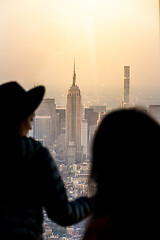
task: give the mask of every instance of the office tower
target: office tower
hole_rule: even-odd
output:
[[[72,157],[72,163],[73,161],[74,156],[76,156],[76,161],[81,161],[81,122],[82,118],[81,95],[79,87],[76,84],[76,79],[75,66],[75,62],[74,64],[73,81],[71,86],[68,90],[67,95],[66,114],[66,143],[67,151]],[[76,151],[76,153],[75,154],[72,152]]]
[[[129,91],[130,77],[130,66],[124,66],[124,98],[123,105],[124,109],[125,107],[129,107]]]
[[[152,116],[155,120],[156,121],[160,124],[160,105],[149,105],[149,107],[148,112],[150,116],[151,114],[151,118]]]
[[[34,134],[33,134],[36,139],[40,139],[44,141],[48,147],[52,149],[57,136],[57,130],[56,125],[57,121],[56,108],[55,99],[49,99],[49,98],[43,100],[40,105],[36,111],[35,116],[36,114],[35,118],[34,127],[33,125]]]
[[[51,137],[51,116],[35,116],[34,123],[34,137],[38,140],[42,142],[45,146],[49,147],[51,145],[50,141]]]

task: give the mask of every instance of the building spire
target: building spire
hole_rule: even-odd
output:
[[[73,78],[73,84],[71,85],[75,86],[76,80],[75,65],[75,58],[74,61],[74,65]]]

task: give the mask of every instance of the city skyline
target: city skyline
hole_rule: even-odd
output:
[[[65,185],[67,195],[70,201],[80,196],[90,196],[89,185],[93,156],[93,141],[95,132],[104,116],[116,108],[120,109],[126,106],[141,107],[160,123],[160,72],[159,68],[160,60],[160,0],[47,0],[43,1],[37,0],[0,0],[0,84],[12,80],[18,81],[26,90],[38,85],[43,85],[47,88],[44,98],[35,112],[35,117],[33,121],[33,129],[29,132],[30,136],[41,142],[43,146],[48,148],[58,168]],[[44,240],[55,239],[78,239],[83,238],[88,222],[84,221],[76,225],[63,228],[49,219],[44,208],[43,215]],[[43,186],[50,190],[50,186],[45,180],[47,176],[43,176]],[[110,149],[106,143],[106,154]],[[110,131],[115,139],[114,131]],[[53,163],[52,170],[56,170]]]
[[[12,80],[17,80],[28,89],[35,84],[42,84],[46,86],[46,97],[54,96],[59,91],[64,92],[69,86],[74,56],[78,65],[76,70],[79,77],[79,84],[81,91],[89,93],[95,91],[119,88],[123,87],[123,65],[129,65],[132,69],[132,87],[143,86],[148,89],[152,84],[156,89],[160,88],[159,77],[159,53],[158,49],[159,45],[158,39],[159,31],[159,0],[118,0],[106,1],[102,0],[98,1],[94,0],[79,1],[67,0],[54,1],[47,0],[45,3],[37,1],[18,1],[2,0],[0,4],[0,30],[1,34],[0,39],[0,82]]]

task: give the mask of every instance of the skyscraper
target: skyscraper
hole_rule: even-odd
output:
[[[130,77],[130,66],[124,66],[124,99],[123,104],[124,108],[127,107],[129,107],[129,91]]]
[[[75,149],[76,153],[76,159],[80,158],[79,155],[79,154],[81,150],[81,122],[82,118],[81,109],[81,95],[79,87],[76,84],[76,77],[75,68],[75,64],[74,62],[73,81],[71,86],[68,90],[67,95],[66,114],[66,145],[67,149],[71,148]]]

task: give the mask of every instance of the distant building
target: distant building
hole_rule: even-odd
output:
[[[93,109],[93,111],[98,113],[102,112],[106,112],[106,106],[104,105],[93,105],[89,107],[92,109]]]
[[[72,150],[73,150],[75,146],[76,152],[76,157],[75,161],[81,161],[82,159],[82,155],[81,136],[81,128],[82,112],[81,99],[81,95],[79,87],[76,85],[76,81],[75,64],[74,65],[73,82],[67,93],[66,115],[66,147],[68,152],[72,145]]]
[[[106,114],[106,112],[99,112],[97,123],[97,127],[98,127],[105,116]]]
[[[91,107],[89,108],[85,108],[85,114],[84,118],[86,119],[88,123],[88,127],[90,127],[92,125],[96,125],[97,124],[98,116],[98,112],[94,111],[95,110]]]
[[[81,135],[81,144],[83,147],[83,154],[86,159],[88,155],[88,123],[86,119],[84,119],[82,120]]]
[[[91,154],[93,141],[94,139],[95,134],[97,127],[97,122],[96,125],[91,125],[89,128],[89,139],[88,150],[89,154]]]
[[[65,159],[65,135],[66,137],[65,132],[65,119],[66,109],[62,108],[58,108],[56,109],[57,119],[57,133],[56,148],[57,146],[56,150],[58,157],[59,160],[61,160]]]
[[[74,143],[75,142],[69,142],[69,144],[67,146],[67,151],[66,149],[67,155],[67,162],[70,166],[70,164],[75,164],[75,163],[77,159],[77,149]]]
[[[56,125],[57,121],[56,108],[55,99],[51,99],[49,98],[43,100],[40,105],[36,111],[35,115],[35,120],[33,128],[33,134],[34,138],[39,139],[45,138],[44,139],[44,144],[47,143],[47,146],[50,147],[52,146],[53,148],[53,145],[57,137],[57,127]]]
[[[34,123],[34,135],[35,139],[40,140],[38,141],[43,141],[44,145],[48,146],[50,145],[51,133],[51,116],[35,116]]]
[[[64,160],[65,158],[65,152],[66,148],[64,147],[66,147],[65,142],[65,128],[64,128],[60,131],[62,132],[58,135],[57,140],[57,152],[59,160]]]
[[[87,133],[88,137],[87,135],[88,142],[87,146],[88,150],[88,155],[90,155],[91,151],[92,142],[96,128],[97,128],[97,122],[99,113],[95,111],[94,110],[94,109],[99,111],[101,109],[94,107],[96,106],[93,106],[89,108],[85,108],[85,116],[84,116],[87,121],[88,125],[88,135]]]
[[[149,105],[149,107],[148,111],[151,116],[160,124],[160,105]]]
[[[64,133],[65,125],[65,121],[66,113],[66,109],[62,108],[58,108],[56,109],[57,119],[57,136],[59,136],[62,132],[63,131]]]
[[[124,97],[123,106],[124,108],[129,107],[129,92],[130,78],[130,66],[124,66]]]

